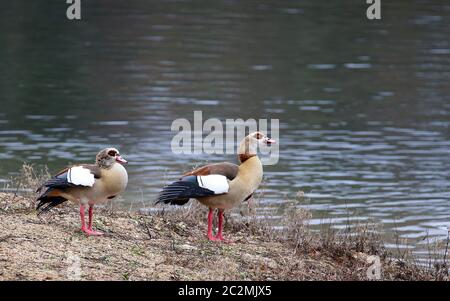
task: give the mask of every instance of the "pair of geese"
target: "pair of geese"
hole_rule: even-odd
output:
[[[192,197],[209,208],[207,236],[210,241],[226,241],[223,237],[223,214],[225,209],[230,209],[250,198],[261,182],[263,174],[263,170],[261,162],[257,155],[258,145],[263,144],[269,145],[276,142],[260,132],[254,132],[245,137],[240,143],[238,153],[240,165],[226,162],[206,165],[184,174],[180,179],[164,187],[155,202],[174,205],[185,205]],[[122,158],[118,150],[114,148],[106,148],[98,153],[96,157],[96,164],[90,164],[76,165],[65,169],[43,184],[37,191],[39,194],[37,208],[39,214],[47,212],[54,207],[68,200],[80,204],[81,231],[89,235],[100,235],[104,234],[93,229],[93,210],[95,205],[114,198],[126,189],[128,181],[128,174],[123,165],[128,162]],[[214,237],[212,227],[214,209],[218,209],[218,231]],[[85,211],[88,205],[88,225],[85,221]]]

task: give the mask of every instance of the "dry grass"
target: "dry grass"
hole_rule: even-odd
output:
[[[382,266],[381,279],[394,280],[445,280],[444,276],[406,262],[396,262],[390,259],[381,247],[377,236],[366,227],[356,235],[338,231],[319,232],[310,230],[307,223],[309,216],[308,211],[300,210],[290,215],[288,228],[281,232],[275,231],[259,220],[237,221],[230,218],[226,219],[225,234],[236,241],[232,245],[206,241],[205,235],[207,210],[194,203],[187,209],[154,212],[148,215],[135,212],[113,211],[107,206],[97,211],[95,217],[95,227],[107,234],[103,237],[87,237],[80,233],[77,209],[69,206],[57,208],[43,220],[37,217],[27,198],[18,196],[14,198],[12,194],[0,194],[0,226],[3,230],[0,236],[0,279],[52,280],[61,279],[102,280],[367,280],[367,269],[372,265],[368,261],[369,255],[380,255]],[[79,277],[72,277],[74,257],[80,264]]]
[[[38,187],[52,176],[50,174],[46,167],[42,169],[37,169],[32,165],[25,163],[24,162],[18,176],[12,178],[10,182],[4,187],[4,190],[9,190],[13,189],[13,199],[19,195],[24,196],[31,200],[33,200],[36,196],[35,192]],[[35,203],[30,202],[29,206],[33,207]],[[12,203],[14,203],[12,199]]]
[[[308,224],[311,217],[310,211],[301,208],[287,210],[286,227],[280,231],[274,230],[265,220],[250,216],[244,219],[234,219],[226,216],[225,235],[236,241],[232,244],[211,243],[205,238],[207,209],[196,202],[190,202],[187,206],[172,210],[152,211],[148,214],[115,210],[110,206],[99,208],[95,214],[95,227],[107,234],[103,237],[86,237],[78,230],[79,218],[77,209],[69,204],[55,209],[43,218],[37,218],[34,209],[34,196],[31,192],[24,196],[12,193],[0,193],[0,279],[47,280],[77,279],[84,280],[368,280],[368,270],[372,266],[374,256],[380,260],[381,267],[380,280],[449,280],[446,253],[443,261],[437,259],[427,267],[417,265],[410,254],[403,253],[399,255],[385,249],[376,224],[372,223],[361,224],[341,230],[335,230],[329,225],[323,225],[320,231],[313,231]],[[32,191],[49,176],[47,171],[35,172],[29,165],[24,165],[20,183],[21,187]]]

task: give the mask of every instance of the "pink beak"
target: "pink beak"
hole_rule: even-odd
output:
[[[266,141],[267,145],[275,144],[276,142],[276,140],[269,138],[268,137]]]
[[[120,163],[125,164],[127,163],[127,160],[123,159],[120,155],[118,156],[116,156],[116,161]]]

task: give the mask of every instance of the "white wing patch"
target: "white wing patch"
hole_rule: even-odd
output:
[[[205,188],[211,190],[215,192],[215,194],[219,194],[228,193],[229,189],[229,185],[228,181],[226,177],[221,175],[207,175],[205,176],[197,176],[197,180],[200,187]]]
[[[95,179],[94,175],[93,175],[89,169],[84,168],[81,166],[77,166],[69,169],[68,172],[67,178],[68,182],[73,184],[76,185],[91,187],[94,185]]]

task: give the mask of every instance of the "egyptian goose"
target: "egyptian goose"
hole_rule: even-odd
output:
[[[238,157],[240,162],[240,166],[230,163],[219,163],[206,165],[192,171],[184,174],[179,180],[172,183],[163,188],[158,197],[156,204],[161,203],[175,205],[183,205],[187,203],[190,198],[194,198],[204,205],[209,207],[207,235],[208,239],[214,241],[225,241],[222,235],[223,231],[223,214],[225,209],[229,209],[238,205],[243,201],[249,199],[260,184],[263,176],[263,168],[260,160],[257,155],[257,149],[259,144],[264,144],[269,145],[276,142],[260,132],[254,132],[244,138],[239,145]],[[215,237],[212,233],[213,213],[216,208],[218,209],[218,231]]]
[[[128,178],[127,170],[122,166],[128,162],[122,158],[118,150],[114,148],[106,148],[98,153],[96,157],[96,164],[91,164],[75,165],[63,170],[54,177],[43,184],[37,191],[40,195],[37,199],[39,202],[37,206],[38,215],[47,212],[54,207],[68,200],[81,204],[80,205],[81,230],[88,235],[102,235],[103,233],[92,230],[93,209],[94,205],[114,198],[126,189]],[[87,228],[85,222],[85,206],[89,204],[89,222]]]

